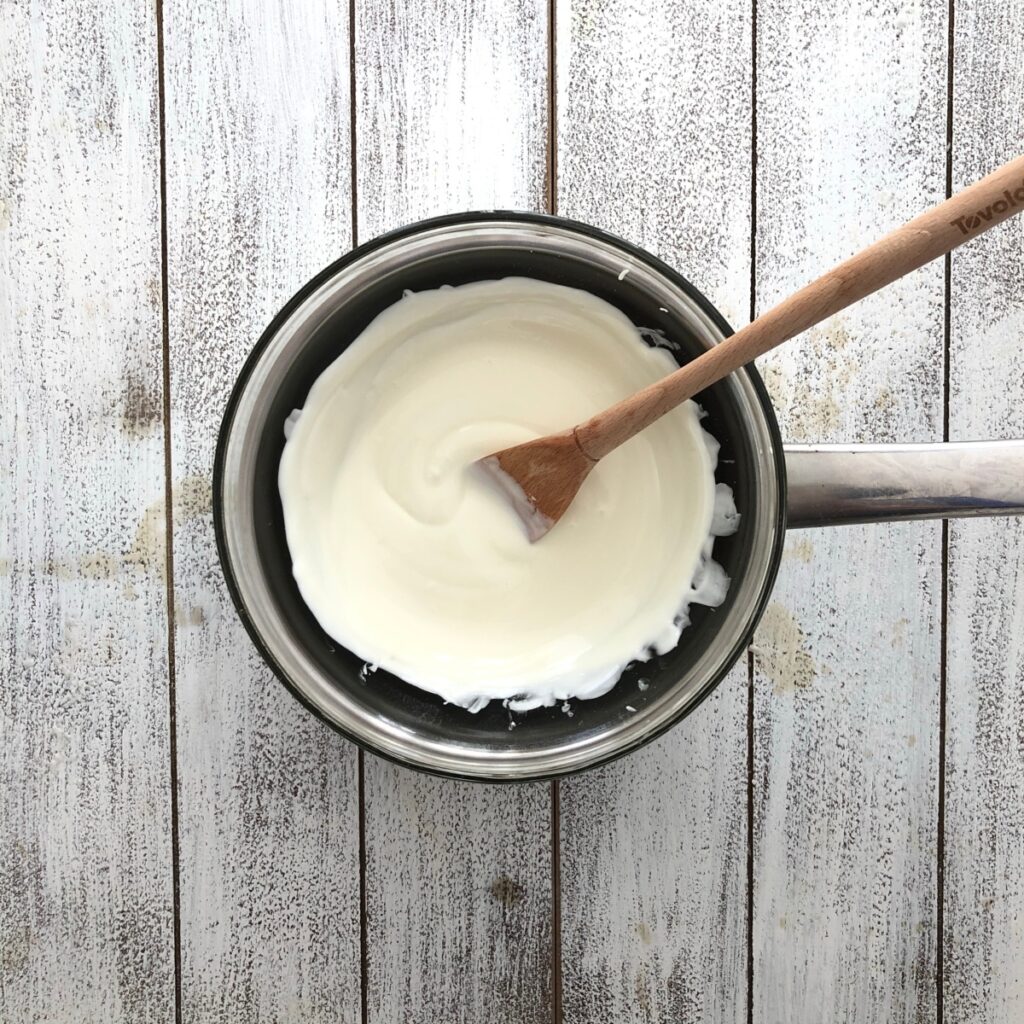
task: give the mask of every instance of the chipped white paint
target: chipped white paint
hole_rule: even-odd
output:
[[[543,784],[513,787],[466,785],[421,776],[366,756],[366,785],[368,1018],[370,1022],[467,1020],[532,1022],[550,1020],[551,907],[550,786]],[[541,0],[493,1],[468,6],[458,1],[427,5],[411,0],[392,4],[358,3],[356,36],[357,82],[358,235],[362,240],[411,221],[443,212],[485,208],[543,209],[546,150],[547,7]]]
[[[945,843],[945,1019],[948,1024],[1017,1024],[1024,1016],[1024,731],[1024,519],[950,524]],[[1019,218],[952,256],[951,275],[950,433],[953,439],[976,437],[1024,437],[1024,227]],[[957,5],[955,23],[953,188],[959,188],[1024,150],[1024,3],[986,2]]]
[[[615,765],[561,784],[564,1020],[580,1024],[596,1021],[746,1021],[747,669],[742,662],[706,703],[663,740]],[[704,291],[733,323],[744,323],[749,302],[750,196],[750,5],[746,0],[716,4],[601,3],[590,0],[562,0],[557,9],[559,211],[618,233],[662,256]]]
[[[163,521],[163,465],[156,39],[153,7],[78,0],[60,7],[26,2],[0,4],[0,676],[0,1021],[115,1024],[174,1019],[174,986],[166,620],[163,543],[147,531],[147,505]]]
[[[218,568],[207,490],[205,503],[190,517],[174,514],[177,726],[180,804],[182,1015],[185,1022],[357,1021],[360,991],[357,751],[302,709],[264,667],[235,614]],[[164,0],[173,480],[209,479],[216,431],[235,373],[272,315],[303,282],[350,246],[348,19],[346,6],[335,2],[202,4]]]
[[[791,538],[771,607],[755,639],[754,1020],[817,1024],[823,1019],[888,1024],[935,1018],[937,813],[942,531],[937,523],[809,531]],[[946,0],[927,0],[911,5],[835,5],[763,0],[758,5],[758,169],[757,307],[760,311],[944,194]],[[943,276],[941,263],[924,269],[772,354],[763,368],[786,437],[793,440],[934,440],[942,437]]]
[[[356,0],[358,234],[361,241],[410,221],[442,213],[486,208],[543,209],[547,122],[547,0],[484,0],[471,4],[454,0],[425,4],[417,0]]]
[[[381,1023],[463,1021],[526,1024],[544,1024],[551,1020],[551,867],[549,785],[540,783],[523,786],[485,786],[427,777],[367,756],[366,761],[368,1021]]]
[[[749,310],[750,188],[750,5],[737,0],[711,5],[695,2],[663,4],[632,0],[610,4],[592,0],[557,0],[558,211],[623,235],[674,265],[714,302],[730,324],[744,324]]]

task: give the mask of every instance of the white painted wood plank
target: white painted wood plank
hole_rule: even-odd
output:
[[[562,929],[564,1018],[567,1022],[614,1021],[746,1021],[747,836],[746,789],[747,673],[744,659],[705,703],[667,737],[620,762],[562,784]]]
[[[1024,519],[950,523],[945,834],[944,1007],[947,1024],[1016,1024],[1024,1014],[1024,738]],[[954,439],[1024,436],[1024,225],[1019,217],[951,257],[950,436]],[[959,189],[1024,150],[1024,4],[991,1],[956,5],[954,60],[953,187]]]
[[[551,1021],[551,868],[549,783],[505,787],[432,779],[367,756],[364,762],[366,772],[368,1021],[390,1022],[480,1021],[508,1024]]]
[[[543,0],[485,0],[471,4],[448,0],[427,4],[411,0],[357,0],[356,26],[358,234],[361,241],[414,220],[444,213],[495,207],[543,210],[547,151],[547,3]]]
[[[776,592],[757,635],[755,661],[754,1020],[884,1022],[932,1020],[935,1015],[937,814],[940,669],[941,526],[929,523],[804,532],[790,538]],[[946,2],[833,4],[762,0],[758,3],[758,172],[757,307],[762,310],[944,194],[946,43]],[[765,361],[765,378],[778,406],[784,437],[793,440],[941,440],[943,396],[943,267],[930,266],[802,337]]]
[[[470,785],[421,776],[369,756],[365,759],[368,1015],[370,1022],[421,1021],[527,1022],[550,1019],[551,908],[550,787],[545,784],[510,787]],[[543,209],[546,156],[546,4],[542,1],[425,4],[410,2],[358,3],[356,28],[358,232],[362,240],[404,223],[443,212],[488,207]]]
[[[0,465],[0,1019],[11,1022],[131,1022],[174,1018],[174,976],[168,720],[167,628],[163,529],[164,451],[161,387],[160,265],[156,34],[153,7],[78,0],[60,7],[32,2],[0,4]]]
[[[562,783],[562,930],[564,1011],[565,1021],[746,1021],[747,849],[747,672],[745,660],[698,711],[655,745],[605,769]],[[705,292],[734,325],[746,322],[750,288],[751,4],[736,0],[714,5],[694,2],[654,3],[641,0],[609,4],[588,0],[561,0],[557,24],[559,211],[622,234],[666,259]]]
[[[217,562],[210,512],[210,476],[214,444],[224,403],[240,364],[273,314],[309,276],[350,247],[348,10],[334,0],[294,3],[253,0],[229,4],[168,0],[164,3],[173,479],[180,498],[175,507],[176,680],[180,808],[182,999],[185,1022],[355,1021],[360,1011],[358,778],[356,750],[304,711],[272,677],[259,659],[235,615]]]

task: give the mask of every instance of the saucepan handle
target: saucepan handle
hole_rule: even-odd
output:
[[[1024,514],[1024,440],[894,445],[786,445],[785,449],[788,483],[788,528],[800,528],[873,522]]]

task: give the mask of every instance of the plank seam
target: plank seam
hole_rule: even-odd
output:
[[[563,1018],[561,915],[560,820],[560,788],[558,780],[553,780],[551,784],[551,814],[552,928],[552,1017],[554,1024],[562,1024]]]
[[[356,68],[356,0],[349,0],[349,76],[350,98],[350,188],[352,247],[354,248],[359,244],[358,237],[358,185],[357,162],[357,120],[356,101],[357,97]]]
[[[368,1024],[368,962],[367,933],[366,848],[364,760],[365,754],[360,748],[357,753],[358,779],[359,857],[360,937],[361,978],[360,983],[361,1016],[362,1024]]]
[[[746,810],[747,832],[746,870],[747,891],[746,908],[747,913],[746,946],[747,1024],[753,1024],[754,978],[754,801],[755,761],[754,752],[755,728],[754,657],[748,646],[747,657],[748,692],[747,707],[747,806]],[[749,318],[752,322],[756,315],[756,247],[757,211],[757,0],[751,0],[751,163],[750,186],[750,273]]]
[[[557,779],[550,783],[551,824],[551,1007],[553,1024],[563,1024],[562,936],[561,887],[560,786]],[[548,0],[547,11],[548,35],[547,86],[546,94],[548,109],[546,185],[546,205],[550,214],[554,215],[558,212],[557,191],[557,95],[556,91],[557,31],[557,0]]]
[[[367,883],[366,805],[365,798],[365,753],[360,747],[357,752],[358,841],[359,875],[359,934],[360,956],[360,1013],[362,1024],[368,1024],[368,998]],[[357,122],[356,33],[356,0],[349,0],[349,45],[348,50],[349,64],[350,116],[349,120],[350,166],[350,206],[352,247],[359,245],[358,224]]]
[[[182,1021],[182,979],[180,873],[180,832],[179,825],[176,702],[176,669],[174,615],[175,599],[173,538],[171,395],[168,259],[164,32],[163,1],[155,1],[159,151],[160,252],[161,274],[161,327],[164,457],[165,544],[168,678],[168,723],[171,848],[174,980],[174,1021],[178,1024]]]
[[[548,50],[547,83],[548,128],[546,200],[549,214],[555,215],[558,211],[557,194],[557,177],[558,173],[557,152],[557,104],[556,81],[557,13],[556,8],[557,0],[548,0]]]

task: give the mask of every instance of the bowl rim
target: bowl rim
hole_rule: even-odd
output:
[[[280,682],[305,709],[361,749],[394,763],[429,775],[481,783],[525,783],[569,777],[612,762],[654,741],[687,717],[715,691],[749,645],[772,592],[781,562],[786,525],[787,479],[782,440],[775,411],[763,381],[753,362],[745,368],[772,443],[772,459],[778,498],[771,539],[772,546],[761,587],[746,627],[740,632],[720,664],[690,701],[653,727],[583,764],[527,774],[491,774],[454,771],[407,758],[382,748],[335,721],[293,681],[275,657],[252,619],[233,568],[224,517],[225,464],[236,413],[253,372],[270,344],[297,309],[322,286],[347,267],[379,249],[438,228],[515,222],[567,230],[621,249],[677,286],[726,338],[735,332],[715,306],[682,274],[643,248],[617,235],[584,222],[557,215],[515,210],[481,210],[446,214],[412,222],[361,243],[325,267],[300,287],[272,318],[241,365],[225,405],[214,453],[212,485],[213,522],[218,559],[234,607],[255,648]]]

